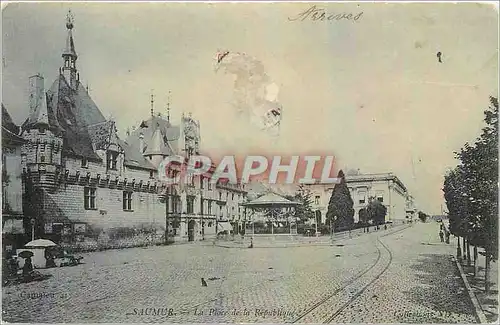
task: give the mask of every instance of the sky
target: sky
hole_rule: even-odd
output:
[[[178,122],[182,112],[190,112],[200,121],[203,151],[256,152],[300,155],[313,151],[336,156],[336,169],[359,169],[363,173],[393,172],[401,179],[415,199],[418,208],[429,214],[440,214],[444,202],[441,189],[445,172],[457,164],[453,152],[478,136],[483,125],[483,111],[489,106],[489,96],[498,96],[498,12],[492,5],[472,3],[445,4],[317,3],[315,7],[324,9],[328,14],[363,14],[356,20],[314,21],[310,19],[289,21],[311,7],[312,3],[218,3],[120,3],[52,3],[17,4],[2,8],[2,100],[16,123],[21,124],[28,115],[28,77],[39,72],[45,77],[46,89],[53,82],[62,63],[61,55],[66,39],[65,17],[69,8],[74,16],[74,35],[80,81],[89,86],[91,96],[105,116],[114,118],[122,133],[150,115],[150,94],[155,93],[154,111],[165,113],[170,90],[171,119]],[[279,88],[279,99],[283,112],[279,138],[273,139],[234,117],[232,76],[214,71],[215,57],[218,50],[247,53],[262,62],[266,73]],[[442,63],[438,62],[437,52],[442,52]]]

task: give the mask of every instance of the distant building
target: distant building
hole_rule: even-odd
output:
[[[408,193],[407,189],[398,177],[391,173],[386,173],[382,174],[365,174],[349,175],[345,176],[346,182],[350,192],[354,205],[355,212],[354,217],[355,222],[359,222],[359,211],[368,207],[369,198],[374,198],[384,204],[387,208],[386,221],[406,220],[408,215],[407,211],[414,211],[413,203],[413,199]],[[321,218],[321,223],[326,223],[326,215],[330,198],[335,184],[307,185],[311,191],[312,203],[312,210],[316,213],[318,220]],[[411,198],[411,206],[407,201]]]
[[[23,184],[22,180],[21,155],[21,146],[25,143],[24,139],[19,136],[19,127],[14,124],[7,110],[2,103],[2,246],[4,252],[7,250],[14,250],[21,247],[26,239],[25,234],[25,227],[29,227],[29,220],[24,220],[22,193]]]

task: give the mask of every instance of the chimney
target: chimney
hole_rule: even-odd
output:
[[[143,154],[144,150],[144,134],[141,132],[139,136],[139,149],[141,154]]]
[[[30,119],[35,118],[41,105],[44,98],[44,78],[39,74],[30,77],[29,80],[30,89],[29,90],[29,102],[30,116],[29,114]]]

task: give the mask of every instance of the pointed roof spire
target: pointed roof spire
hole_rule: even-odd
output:
[[[38,115],[36,118],[34,125],[37,126],[49,126],[48,112],[47,107],[47,98],[45,93],[43,93],[39,108]]]
[[[77,60],[77,55],[75,49],[74,42],[72,34],[72,30],[74,26],[74,19],[73,15],[69,9],[67,16],[66,21],[66,27],[68,31],[66,42],[66,47],[62,55],[64,59],[64,57],[69,56],[73,58],[73,60]]]

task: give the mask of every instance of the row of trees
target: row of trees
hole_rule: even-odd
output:
[[[490,261],[498,259],[498,99],[490,96],[490,106],[484,113],[485,126],[481,134],[473,144],[466,143],[460,151],[455,153],[459,163],[456,167],[448,172],[445,177],[443,191],[449,213],[450,232],[458,238],[457,257],[460,258],[460,237],[463,237],[463,247],[467,262],[470,264],[470,245],[474,246],[474,261],[477,266],[477,247],[484,248],[486,260],[485,291],[489,292]]]

